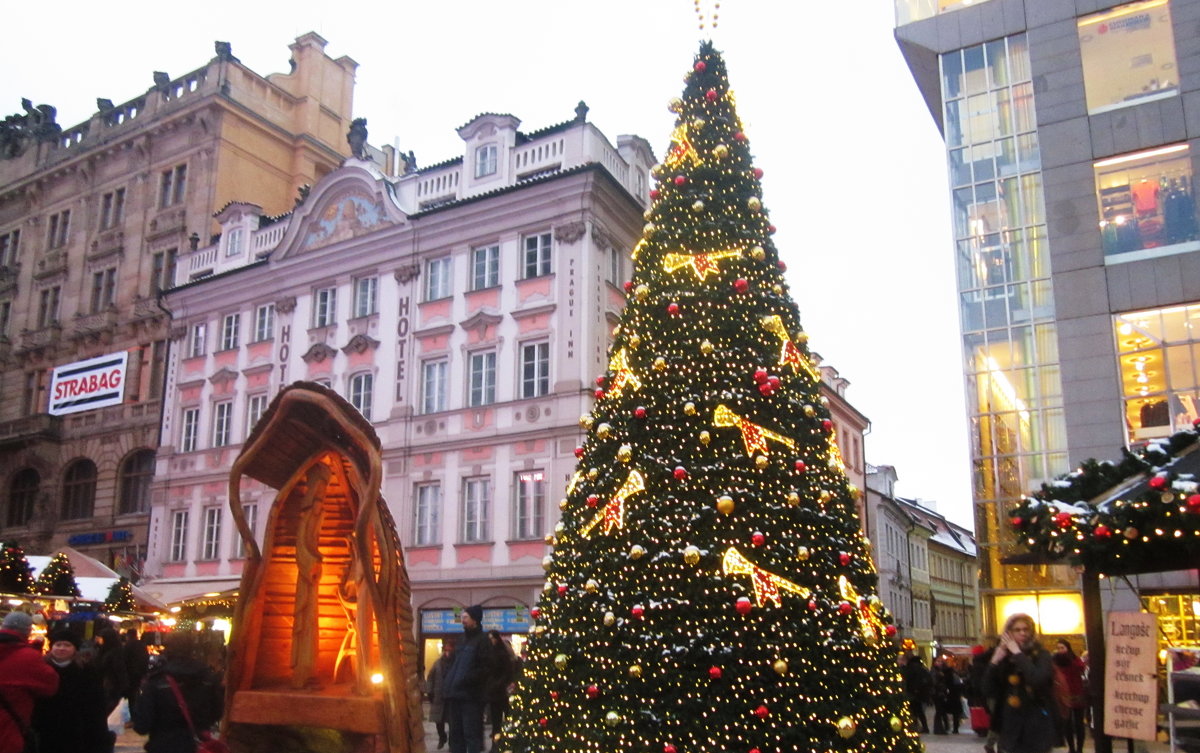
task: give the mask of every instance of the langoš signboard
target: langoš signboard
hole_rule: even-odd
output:
[[[52,372],[48,412],[52,415],[64,415],[121,404],[123,400],[125,378],[127,371],[128,351],[121,351],[116,353],[66,364],[55,368]]]
[[[1106,694],[1104,712],[1104,733],[1114,737],[1155,741],[1157,706],[1157,672],[1156,659],[1157,619],[1155,615],[1141,612],[1111,612],[1106,616],[1105,635],[1107,654],[1104,672]]]

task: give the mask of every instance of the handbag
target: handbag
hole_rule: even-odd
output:
[[[231,753],[227,744],[223,741],[213,737],[209,731],[205,730],[197,731],[193,723],[187,704],[177,683],[173,677],[169,675],[164,676],[174,694],[182,714],[195,741],[197,753]]]

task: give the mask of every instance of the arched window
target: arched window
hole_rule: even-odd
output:
[[[66,520],[88,518],[92,516],[94,507],[97,471],[96,464],[87,458],[75,461],[68,467],[64,476],[63,493],[62,519]]]
[[[40,488],[40,476],[37,471],[31,468],[26,468],[17,473],[14,477],[10,486],[6,520],[6,526],[22,526],[28,524],[32,518],[35,504]]]
[[[149,501],[150,487],[154,474],[155,454],[153,450],[142,449],[130,454],[122,464],[119,475],[120,498],[118,504],[118,515],[142,513],[149,511]]]

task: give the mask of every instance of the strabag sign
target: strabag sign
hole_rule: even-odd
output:
[[[127,371],[128,351],[115,353],[59,366],[52,371],[48,412],[52,415],[64,415],[121,404],[123,400],[124,384]]]

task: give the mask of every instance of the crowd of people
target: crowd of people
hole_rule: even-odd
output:
[[[1036,638],[1036,626],[1032,618],[1022,613],[1009,616],[1001,635],[991,647],[975,646],[969,662],[944,653],[935,657],[932,669],[926,668],[919,654],[901,657],[904,688],[918,732],[930,733],[927,709],[933,710],[933,734],[957,734],[965,718],[974,731],[985,738],[984,753],[1046,753],[1056,747],[1066,747],[1069,753],[1083,752],[1088,704],[1087,664],[1064,638],[1057,641],[1052,651],[1043,647]]]
[[[71,625],[51,628],[41,646],[30,642],[33,620],[26,612],[13,611],[0,622],[0,753],[19,753],[31,749],[46,753],[111,753],[128,718],[137,732],[148,736],[145,747],[148,753],[194,753],[198,732],[209,728],[219,720],[224,702],[219,679],[200,658],[194,634],[170,632],[164,640],[163,651],[154,658],[135,631],[127,631],[123,640],[113,628],[102,628],[87,642]]]

